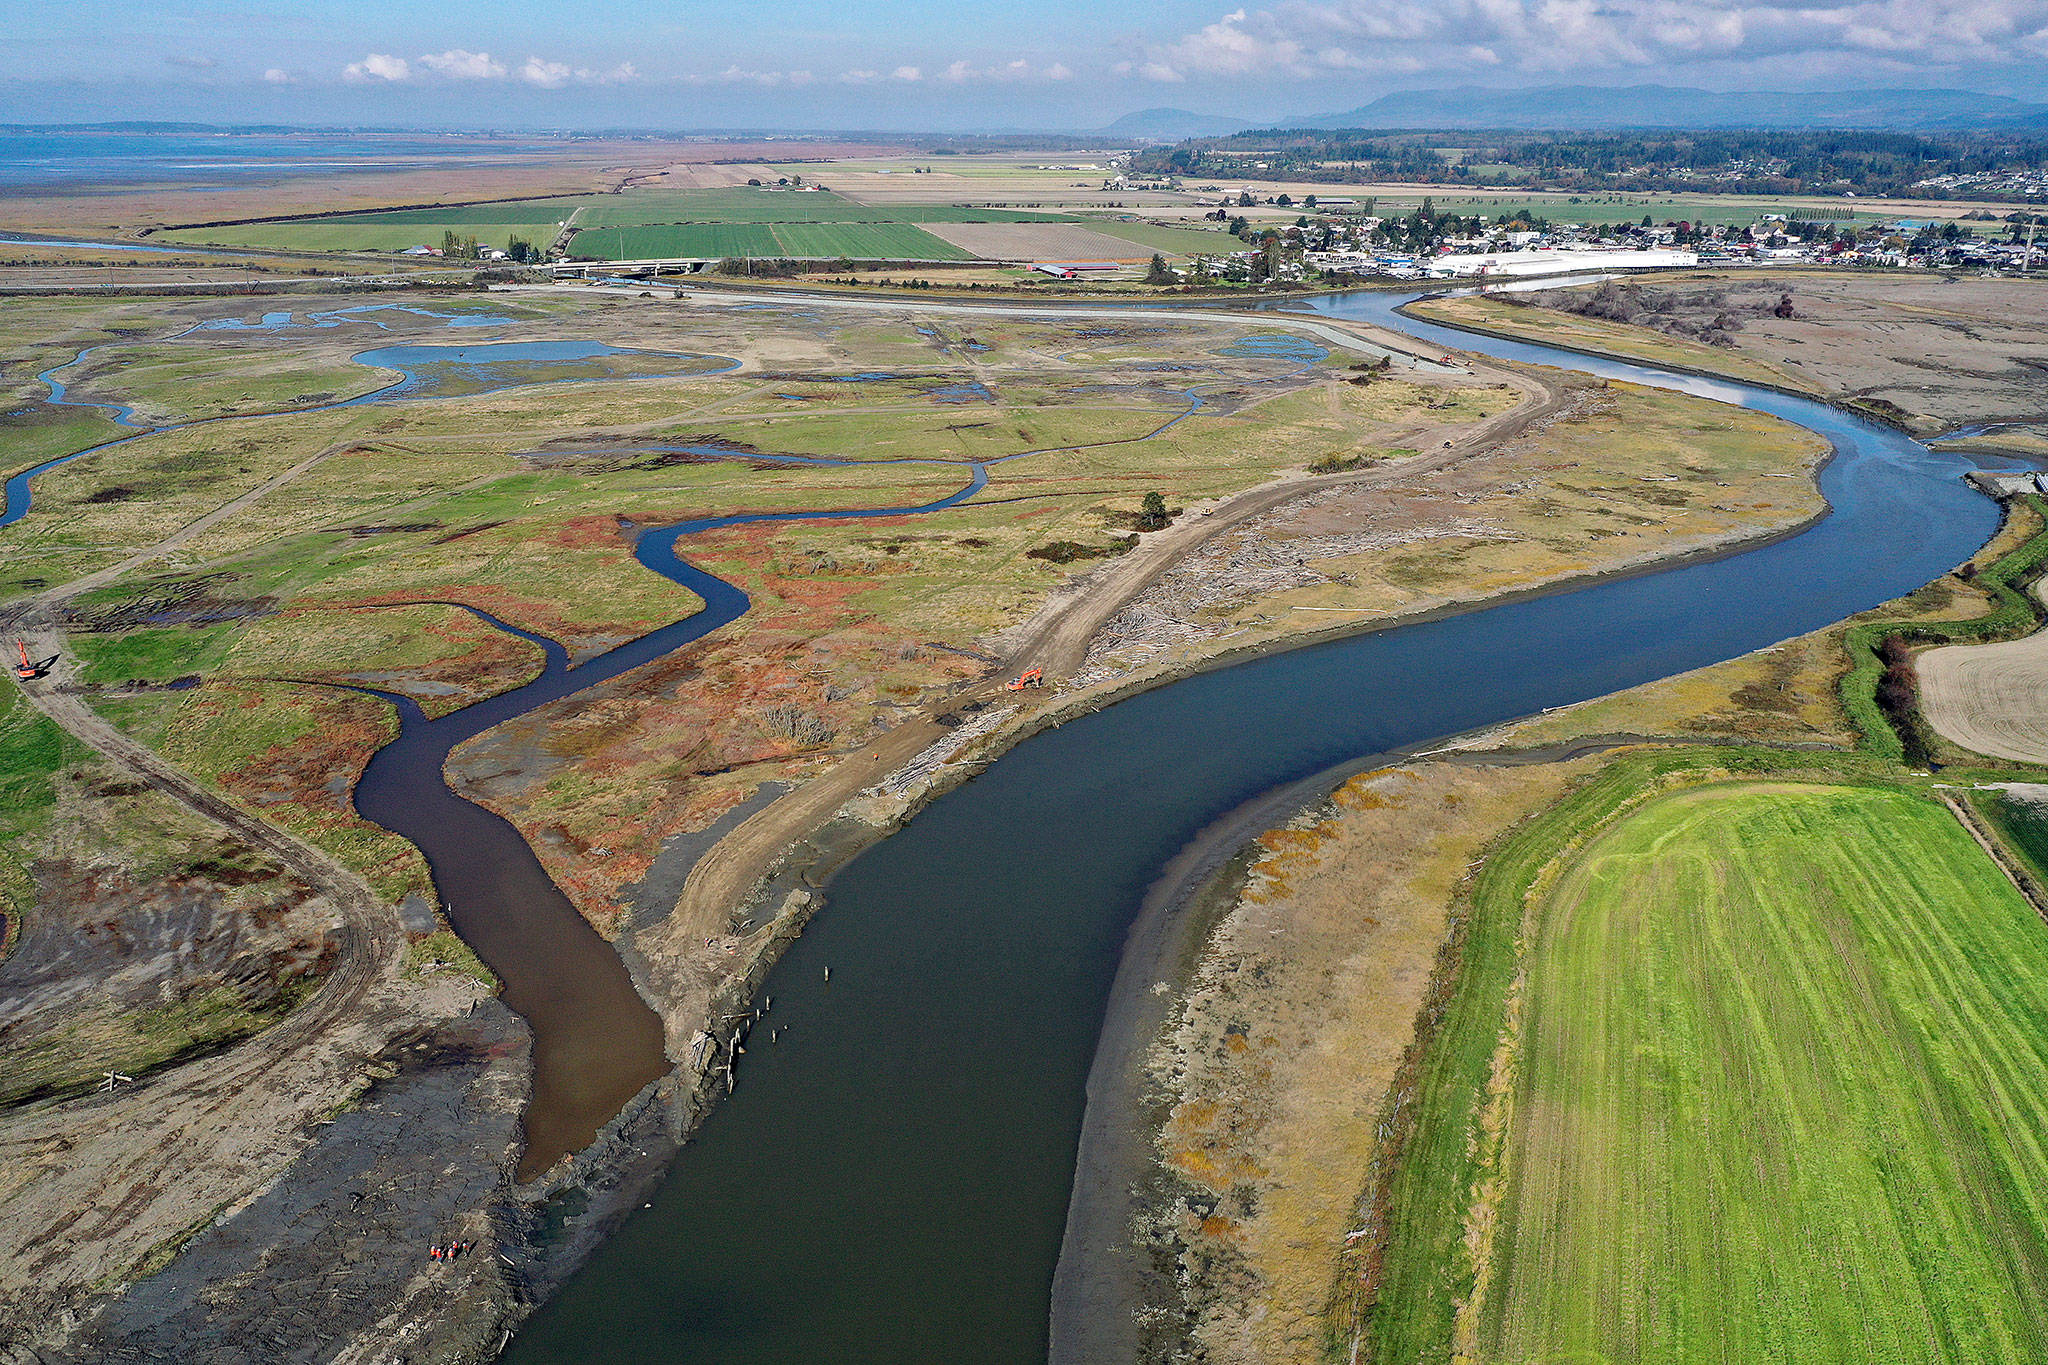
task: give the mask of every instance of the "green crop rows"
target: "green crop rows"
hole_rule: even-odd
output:
[[[279,249],[397,251],[413,245],[440,246],[444,232],[476,237],[481,245],[503,247],[513,235],[544,245],[553,240],[556,228],[574,215],[582,235],[578,253],[607,260],[647,256],[849,256],[857,258],[967,259],[967,254],[917,230],[914,224],[958,222],[1073,222],[1068,215],[947,205],[866,206],[831,192],[739,187],[697,190],[642,190],[531,201],[509,201],[169,231],[164,240]],[[652,234],[600,233],[595,229],[653,229]]]
[[[1454,1337],[1481,1360],[2028,1361],[2048,1358],[2048,1025],[2037,984],[2048,972],[2048,939],[2032,909],[1938,803],[1896,787],[1752,782],[1696,787],[1629,806],[1655,775],[1701,759],[1624,762],[1511,840],[1487,865],[1476,890],[1458,999],[1424,1071],[1423,1120],[1398,1178],[1385,1292],[1369,1319],[1379,1360],[1449,1360]],[[1544,863],[1577,831],[1584,839],[1545,893]],[[1524,935],[1524,892],[1539,895]],[[1497,1200],[1476,1226],[1469,1211]]]

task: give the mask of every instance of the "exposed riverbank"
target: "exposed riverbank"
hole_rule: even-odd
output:
[[[833,1019],[821,1041],[749,1053],[738,1103],[723,1107],[653,1201],[530,1331],[526,1359],[570,1359],[601,1321],[614,1348],[653,1332],[678,1349],[701,1329],[608,1277],[606,1261],[666,1252],[662,1275],[690,1302],[709,1267],[739,1255],[765,1272],[748,1292],[782,1299],[830,1258],[827,1281],[857,1295],[800,1322],[776,1315],[775,1350],[797,1349],[789,1333],[829,1332],[842,1359],[879,1358],[867,1331],[892,1302],[915,1280],[923,1331],[974,1331],[1027,1358],[1036,1339],[1031,1289],[1049,1231],[1056,1242],[1073,1169],[1056,1154],[974,1132],[1031,1133],[1044,1121],[1081,1128],[1064,1079],[1094,1055],[1100,1006],[1123,947],[1122,923],[1076,922],[1076,895],[1139,899],[1154,870],[1215,817],[1190,818],[1187,787],[1224,772],[1245,801],[1273,785],[1243,773],[1242,763],[1293,765],[1318,752],[1287,781],[1347,756],[1387,749],[1370,736],[1406,729],[1419,738],[1477,725],[1500,699],[1390,691],[1410,651],[1487,638],[1487,652],[1470,659],[1474,687],[1516,689],[1520,714],[1558,700],[1556,688],[1599,692],[1768,641],[1777,616],[1686,610],[1687,631],[1671,638],[1662,628],[1673,599],[1725,586],[1772,602],[1783,632],[1893,594],[1948,566],[1939,559],[1865,563],[1853,581],[1805,580],[1779,563],[1796,546],[1799,564],[1825,565],[1837,539],[1871,527],[1900,494],[1868,459],[1829,468],[1830,490],[1853,489],[1849,504],[1805,535],[1744,555],[1326,645],[1200,675],[1040,735],[850,865],[831,885],[832,908],[792,948],[769,985],[779,1019],[796,1010],[796,1038],[820,1039],[819,1009]],[[898,1131],[881,1147],[848,1148],[842,1138],[869,1131],[863,1106],[896,1095],[917,1076],[919,1113],[953,1094],[959,1076],[1013,1075],[1018,1094],[975,1088],[972,1108]],[[839,1254],[777,1170],[829,1181],[870,1249],[885,1237],[889,1256]],[[1957,557],[1991,526],[1990,510],[1948,480],[1958,465],[1915,456],[1912,498],[1924,509],[1934,488],[1955,487]],[[1069,755],[1087,752],[1090,772],[1115,772],[1151,799],[1117,804],[1111,824],[1098,804],[1118,794],[1077,785],[1055,804],[1034,798]],[[1264,707],[1260,744],[1228,743],[1215,753],[1147,733],[1235,736],[1227,707],[1254,694]],[[1005,969],[1001,978],[978,968],[970,1013],[932,973],[962,950]],[[1508,621],[1549,641],[1558,659],[1516,646],[1521,671],[1500,669],[1486,631]],[[1366,714],[1319,705],[1320,688],[1354,676],[1374,680]],[[951,1083],[926,1070],[937,1060],[879,1023],[910,1012],[920,1039],[944,1040]],[[973,879],[952,888],[909,870],[934,857]],[[1057,1215],[1024,1198],[1051,1182],[1061,1193]],[[1032,838],[1012,854],[997,836],[1026,827]],[[1622,604],[1652,613],[1657,629],[1616,615]],[[971,1230],[995,1226],[1010,1233],[999,1249]],[[977,1239],[974,1253],[947,1252],[957,1234]],[[1557,643],[1593,627],[1598,645]],[[1001,886],[995,906],[966,888]],[[1041,968],[1050,935],[1067,947]],[[1296,682],[1276,692],[1263,679],[1283,674]],[[820,963],[835,968],[829,987],[815,977]],[[901,1184],[916,1170],[920,1194]],[[675,1247],[699,1249],[677,1264]]]
[[[691,973],[668,945],[693,938],[674,924],[646,924],[620,943],[643,996],[666,1003],[671,1055],[685,1057],[686,1075],[664,1095],[694,1097],[665,1127],[671,1144],[695,1124],[705,1096],[715,1098],[725,1086],[714,1074],[731,1056],[732,1027],[716,1021],[743,1011],[748,994],[736,981],[759,979],[815,907],[808,893],[843,863],[1030,736],[1131,695],[1231,663],[1255,659],[1311,642],[1433,620],[1691,562],[1704,562],[1797,533],[1810,519],[1731,542],[1630,555],[1615,568],[1550,580],[1516,591],[1402,612],[1370,623],[1317,626],[1249,644],[1232,644],[1165,667],[1138,669],[1060,696],[981,733],[912,780],[885,779],[868,795],[840,793],[839,805],[821,803],[818,788],[833,794],[831,782],[819,782],[786,805],[749,817],[749,835],[778,852],[766,876],[756,876],[737,910],[729,900],[713,907],[718,919],[702,921],[726,956],[717,976]],[[1258,490],[1204,518],[1190,517],[1158,548],[1161,565],[1275,502],[1348,482],[1327,476]],[[858,764],[856,781],[873,782],[875,773],[916,767],[922,751],[955,742],[945,727],[925,722],[902,727],[878,745],[879,767]],[[1076,587],[1063,613],[1098,622],[1108,615],[1100,592],[1110,590],[1107,606],[1129,596],[1145,578],[1139,560],[1113,565],[1111,584]],[[577,1245],[594,1240],[602,1219],[637,1206],[640,1190],[631,1181],[578,1214]],[[1532,410],[1524,408],[1458,444],[1454,459],[1523,429]],[[987,686],[947,699],[946,708],[998,705],[1005,694]],[[581,1159],[540,1188],[554,1192],[573,1185],[597,1162]],[[1448,463],[1440,456],[1361,477],[1400,478]],[[1025,631],[1026,639],[1039,639],[1065,624],[1057,610],[1040,631]],[[731,933],[728,923],[752,921],[749,933]],[[1046,655],[1033,644],[1027,655],[1034,663]],[[1074,642],[1083,647],[1091,636],[1084,630]],[[551,1252],[555,1265],[574,1257]]]
[[[1085,1062],[1094,1047],[1093,1018],[1099,1007],[1086,999],[1099,970],[1113,976],[1121,949],[1120,931],[1104,934],[1104,924],[1072,920],[1074,892],[1088,898],[1109,881],[1129,890],[1134,904],[1154,869],[1216,817],[1191,807],[1173,818],[1189,826],[1179,830],[1163,825],[1152,832],[1159,848],[1157,859],[1139,870],[1118,866],[1102,877],[1089,877],[1081,867],[1070,870],[1071,885],[1037,900],[1035,891],[1012,905],[1006,892],[1012,881],[1000,871],[1007,853],[1000,841],[989,845],[990,856],[962,868],[963,879],[950,889],[924,885],[925,872],[904,872],[902,860],[930,857],[934,835],[924,832],[933,820],[958,822],[953,800],[932,805],[935,793],[954,787],[1001,749],[1018,746],[1012,758],[987,773],[992,781],[1022,761],[1039,772],[1038,779],[1002,777],[1003,801],[1014,801],[1007,828],[1026,831],[1035,837],[1062,838],[1091,858],[1112,859],[1129,851],[1103,837],[1129,820],[1129,802],[1114,804],[1115,793],[1074,791],[1081,800],[1113,802],[1090,818],[1065,809],[1075,784],[1069,773],[1034,755],[1049,748],[1060,755],[1088,746],[1106,723],[1121,734],[1129,717],[1177,713],[1180,701],[1162,707],[1158,699],[1182,692],[1156,686],[1170,676],[1190,675],[1196,705],[1213,693],[1217,678],[1235,672],[1210,660],[1188,660],[1176,670],[1106,679],[1099,691],[1048,699],[1046,710],[997,723],[969,742],[939,753],[941,743],[954,744],[968,727],[957,709],[951,726],[936,719],[906,722],[888,733],[883,759],[848,766],[843,790],[823,782],[804,794],[810,818],[799,828],[824,832],[784,858],[781,879],[760,883],[739,858],[722,864],[740,890],[757,886],[755,902],[735,910],[735,898],[713,906],[712,932],[698,938],[693,925],[647,923],[623,946],[640,993],[668,1002],[669,1050],[693,1058],[686,1075],[645,1095],[582,1162],[521,1193],[543,1200],[523,1213],[505,1215],[505,1226],[516,1239],[547,1250],[526,1266],[528,1292],[547,1289],[605,1224],[603,1208],[576,1209],[597,1185],[599,1201],[619,1209],[630,1208],[636,1183],[660,1170],[665,1152],[702,1113],[707,1081],[721,1091],[726,1083],[725,1063],[734,1057],[732,1030],[744,1026],[745,1002],[761,990],[762,973],[780,952],[794,955],[785,963],[791,981],[804,981],[802,960],[807,954],[840,969],[829,998],[832,1033],[852,1019],[858,1029],[870,1005],[902,1013],[881,991],[894,982],[913,990],[938,983],[962,959],[942,958],[925,966],[861,962],[892,945],[916,954],[926,946],[913,941],[943,923],[949,941],[934,946],[1013,964],[998,944],[1003,935],[1026,926],[1049,933],[1067,925],[1083,935],[1088,947],[1053,961],[1054,977],[1078,965],[1086,979],[1073,979],[1061,988],[1074,992],[1061,1013],[1040,1016],[1041,1035],[1025,1035],[995,1061],[950,1066],[928,1076],[919,1070],[919,1088],[900,1097],[914,1112],[932,1096],[951,1092],[945,1076],[1008,1074],[1020,1057],[1032,1068],[1050,1060],[1063,1069],[1076,1054]],[[718,1122],[704,1130],[709,1160],[722,1163],[736,1156],[728,1131],[750,1132],[757,1068],[772,1106],[789,1105],[758,1137],[741,1140],[745,1160],[760,1159],[764,1179],[802,1166],[773,1160],[786,1142],[801,1148],[813,1141],[833,1139],[846,1124],[812,1114],[807,1085],[784,1090],[780,1078],[790,1066],[808,1067],[807,1039],[819,1032],[815,1008],[825,1002],[812,987],[784,992],[778,984],[764,987],[779,997],[778,1007],[757,1025],[734,1074],[741,1084],[740,1104],[721,1109]],[[1083,762],[1082,773],[1141,773],[1170,758],[1167,774],[1152,784],[1161,792],[1189,777],[1225,784],[1240,782],[1237,764],[1264,758],[1264,744],[1248,743],[1253,727],[1228,710],[1174,725],[1114,763]],[[822,1075],[847,1084],[879,1064],[925,1066],[921,1054],[959,1033],[970,1033],[987,1022],[976,1012],[950,1024],[958,1000],[936,999],[910,1014],[910,1022],[848,1051],[835,1039],[817,1045],[834,1054]],[[1058,1131],[1064,1120],[1059,1110],[1081,1092],[1078,1080],[1065,1092],[1058,1077],[1045,1076],[1031,1113],[1019,1115],[1012,1131],[1029,1139],[1028,1172],[997,1173],[987,1186],[972,1182],[962,1185],[963,1210],[1005,1187],[1036,1190],[1057,1181],[1063,1194],[1071,1183],[1072,1167],[1060,1168],[1056,1151],[1041,1149],[1036,1134]],[[1359,716],[1302,715],[1283,694],[1279,710],[1310,727],[1287,741],[1319,748],[1326,739],[1343,747],[1331,759],[1374,750],[1371,735],[1358,732]],[[907,882],[918,883],[922,917],[888,945],[845,941],[838,926],[849,921],[856,932],[872,932],[877,913],[894,913],[886,899]],[[828,931],[824,943],[809,933],[791,947],[786,940],[816,906],[804,881],[819,878],[826,863],[844,859],[867,847],[833,888],[835,913],[815,928]],[[698,1185],[695,1196],[661,1194],[665,1209],[683,1208],[694,1218],[708,1187],[715,1198],[751,1196],[760,1182],[719,1180],[709,1187]],[[1018,1244],[1004,1253],[1016,1257],[1015,1269],[1029,1280],[1029,1262],[1045,1248],[1040,1212],[1025,1215]],[[1240,643],[1234,652],[1247,672],[1260,672],[1282,662],[1290,674],[1299,664],[1314,672],[1316,662],[1299,656],[1319,651],[1287,650],[1285,659],[1267,657],[1271,647],[1247,651]],[[1417,630],[1485,614],[1490,603],[1449,604]],[[996,985],[1030,987],[1033,970],[1023,963],[1050,945],[1030,940],[1017,943],[1014,971],[1023,980]],[[914,846],[908,855],[872,841],[919,809],[925,813],[902,831]],[[700,945],[689,962],[646,952],[665,932],[686,946]],[[876,1226],[893,1228],[925,1196],[913,1195],[910,1202],[883,1211]],[[1356,685],[1317,673],[1323,684],[1352,689],[1329,694],[1340,710],[1352,704]],[[1298,753],[1286,760],[1313,774],[1330,764]],[[700,865],[717,871],[724,840],[698,856]],[[1259,494],[1285,499],[1303,491],[1300,481]],[[1093,714],[1111,696],[1132,696],[1135,700],[1101,715]],[[760,1235],[771,1240],[788,1230],[780,1221],[760,1225]],[[1564,590],[1555,586],[1516,605],[1533,606]],[[848,1167],[850,1198],[861,1199],[859,1173]],[[1376,637],[1403,636],[1408,631],[1387,631],[1385,619],[1372,622]],[[899,870],[893,880],[869,867],[877,859]],[[972,1223],[969,1213],[947,1213],[947,1226]],[[1378,688],[1381,672],[1367,664],[1360,675]],[[776,1038],[787,1029],[794,1010],[797,1042]],[[957,1148],[942,1146],[937,1155],[942,1166],[954,1159]],[[744,833],[764,812],[739,821],[732,835]],[[989,686],[988,698],[999,705],[1014,701]],[[1315,633],[1353,637],[1355,626]],[[824,1135],[806,1131],[822,1121],[834,1129]],[[1263,720],[1267,704],[1262,695],[1252,716]],[[880,779],[880,774],[907,770],[912,777]],[[955,1272],[948,1262],[932,1268],[941,1276]],[[1000,827],[975,832],[980,839],[1002,832]],[[1242,792],[1240,803],[1258,795],[1256,789]],[[995,905],[980,904],[997,887]],[[1352,639],[1327,647],[1342,653]],[[1028,733],[1037,735],[1035,744],[1020,744]],[[966,912],[973,923],[951,924]],[[830,1162],[846,1160],[845,1154],[832,1151]],[[790,842],[786,836],[772,845],[781,850]],[[1056,1002],[1027,1000],[1029,1008]],[[835,1098],[820,1112],[834,1114]],[[1203,538],[1190,529],[1189,545]],[[758,1030],[770,1030],[766,1046]],[[706,1154],[702,1150],[678,1171]],[[839,821],[820,827],[836,813]]]

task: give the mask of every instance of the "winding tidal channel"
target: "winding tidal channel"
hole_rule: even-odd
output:
[[[520,1332],[505,1357],[512,1362],[717,1362],[721,1365],[957,1361],[1042,1365],[1093,1060],[1126,940],[1149,885],[1204,829],[1263,794],[1354,763],[1740,655],[1830,623],[1916,588],[1968,557],[1996,527],[1997,508],[1958,477],[1974,465],[1810,399],[1438,328],[1396,312],[1408,296],[1362,293],[1317,300],[1316,313],[1371,322],[1434,345],[1627,380],[1769,412],[1826,436],[1837,453],[1819,478],[1831,510],[1799,534],[1754,549],[1257,658],[1139,694],[1031,738],[848,864],[826,887],[824,907],[769,976],[776,1043],[755,1034],[735,1093],[709,1115],[658,1191]],[[448,791],[442,765],[462,739],[680,648],[745,612],[745,593],[680,559],[676,546],[696,531],[779,516],[707,518],[642,534],[637,559],[704,597],[704,611],[575,666],[552,640],[541,675],[523,686],[433,720],[396,695],[402,732],[372,760],[355,793],[359,811],[422,847],[457,928],[507,983],[507,1001],[535,1025],[537,1075],[529,1163],[572,1148],[665,1066],[660,1029],[608,945],[587,929],[509,824]],[[848,517],[937,511],[978,493],[988,470],[967,465],[961,490],[923,506],[804,514]]]
[[[523,1329],[505,1357],[512,1362],[718,1362],[723,1365],[956,1361],[1041,1365],[1087,1099],[1086,1083],[1124,943],[1149,884],[1206,826],[1263,793],[1368,756],[1396,751],[1712,663],[1818,628],[1918,587],[1968,557],[1996,527],[1997,508],[1959,478],[1970,464],[1818,402],[1755,388],[1450,331],[1399,315],[1400,296],[1364,293],[1318,301],[1317,312],[1378,323],[1429,343],[1669,388],[1772,413],[1826,436],[1837,453],[1820,478],[1832,510],[1798,535],[1743,552],[1268,656],[1145,692],[1028,740],[847,865],[826,887],[825,906],[767,980],[780,1042],[750,1047],[738,1091],[708,1117],[657,1193]]]

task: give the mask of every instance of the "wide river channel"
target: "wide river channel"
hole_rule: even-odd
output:
[[[850,863],[828,885],[825,906],[767,981],[779,1042],[759,1028],[739,1066],[737,1092],[709,1116],[657,1192],[521,1331],[506,1354],[512,1362],[717,1362],[721,1365],[936,1362],[1041,1365],[1047,1357],[1049,1296],[1067,1214],[1089,1069],[1126,934],[1148,886],[1201,829],[1256,795],[1367,755],[1398,750],[1713,663],[1820,627],[1921,586],[1969,556],[1996,527],[1997,508],[1960,479],[1970,464],[1822,404],[1761,389],[1449,331],[1397,315],[1398,296],[1364,293],[1317,301],[1320,314],[1369,320],[1436,344],[1675,389],[1776,414],[1828,437],[1838,453],[1820,478],[1832,512],[1798,535],[1741,553],[1267,656],[1151,690],[1032,738]]]

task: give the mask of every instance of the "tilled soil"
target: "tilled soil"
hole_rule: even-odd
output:
[[[2014,641],[1977,645],[1950,645],[1926,651],[1915,658],[1922,713],[1935,731],[1958,746],[1983,755],[2048,764],[2048,707],[2042,704],[2048,693],[2048,629]]]

